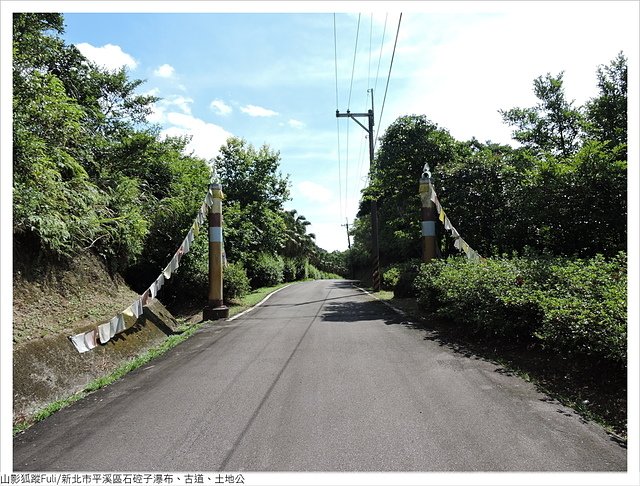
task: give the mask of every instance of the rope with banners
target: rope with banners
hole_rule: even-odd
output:
[[[422,192],[419,194],[423,203],[427,201],[431,201],[435,204],[438,218],[443,224],[445,228],[454,239],[454,247],[459,250],[465,253],[468,259],[472,261],[478,261],[482,258],[460,235],[447,216],[439,200],[432,183],[430,183],[426,192]],[[428,163],[424,164],[422,176],[424,178],[431,179],[431,172]]]
[[[189,231],[170,261],[149,288],[134,301],[131,305],[115,316],[108,322],[99,325],[93,329],[73,336],[68,337],[79,353],[83,353],[95,348],[100,344],[104,345],[116,335],[132,327],[143,313],[143,309],[149,300],[155,298],[158,293],[165,283],[177,270],[183,256],[189,252],[191,245],[200,232],[200,227],[206,222],[209,209],[213,204],[214,196],[222,198],[222,191],[216,190],[221,194],[215,194],[210,187],[207,194]],[[217,178],[214,167],[212,179]],[[226,257],[223,252],[223,261],[226,266]]]

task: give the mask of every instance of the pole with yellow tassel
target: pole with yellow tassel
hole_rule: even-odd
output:
[[[422,174],[420,181],[419,190],[422,204],[421,211],[422,248],[422,259],[426,264],[436,257],[436,224],[438,217],[435,204],[431,199],[432,190],[431,181],[428,172]]]
[[[213,320],[224,319],[229,316],[229,309],[224,305],[223,296],[223,249],[222,226],[222,202],[223,196],[221,183],[210,183],[210,191],[213,197],[213,201],[209,211],[209,283],[208,302],[203,311],[203,316],[204,320]]]

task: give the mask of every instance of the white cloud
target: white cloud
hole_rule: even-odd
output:
[[[325,203],[332,201],[335,197],[331,190],[317,183],[310,181],[300,181],[297,185],[299,196],[312,202]]]
[[[331,252],[335,250],[342,251],[347,249],[348,244],[346,228],[341,226],[339,223],[312,223],[307,229],[308,233],[314,233],[316,236],[316,244],[327,251]],[[353,242],[353,238],[351,236],[351,242]]]
[[[175,69],[170,65],[168,64],[164,64],[160,66],[155,70],[154,70],[153,74],[159,77],[168,78],[172,77],[174,75],[175,71]]]
[[[207,122],[192,115],[191,110],[192,99],[177,95],[173,95],[159,101],[154,104],[152,113],[148,117],[148,121],[158,124],[163,127],[161,131],[161,136],[187,136],[192,137],[186,148],[188,152],[192,152],[197,156],[208,160],[218,155],[220,148],[232,134],[220,126]]]
[[[160,94],[160,90],[156,87],[149,90],[144,93],[142,93],[146,96],[157,96]]]
[[[298,120],[292,119],[291,119],[287,122],[289,126],[295,129],[301,129],[305,127],[307,125],[303,122]]]
[[[188,98],[178,95],[166,99],[166,104],[170,106],[177,106],[183,113],[187,114],[191,114],[191,104],[195,101],[191,98]]]
[[[240,108],[242,112],[247,114],[253,117],[270,117],[278,115],[278,113],[272,110],[271,110],[258,106],[250,104]]]
[[[80,43],[75,45],[81,53],[92,62],[111,71],[116,70],[124,66],[134,70],[137,67],[138,63],[132,56],[122,51],[121,47],[113,44],[107,44],[101,47],[96,47],[88,43]]]
[[[166,120],[168,112],[176,107],[184,114],[191,115],[191,104],[195,101],[191,98],[184,97],[180,95],[171,95],[171,96],[161,99],[155,103],[152,109],[152,113],[146,118],[152,123],[158,123],[162,124]],[[156,95],[160,92],[156,90],[153,95]]]
[[[225,116],[228,115],[232,112],[232,108],[223,101],[218,99],[214,100],[210,103],[210,108],[212,109],[219,115]]]
[[[578,106],[597,93],[595,70],[599,64],[608,64],[621,49],[627,52],[632,43],[633,24],[614,8],[610,12],[585,3],[580,22],[566,22],[572,13],[557,10],[557,15],[548,15],[550,10],[510,6],[508,1],[496,5],[497,11],[476,16],[461,16],[454,21],[450,15],[435,23],[434,16],[408,15],[404,17],[390,84],[390,92],[382,125],[390,123],[398,116],[413,113],[422,113],[459,139],[468,139],[474,136],[482,141],[490,139],[496,142],[512,143],[511,128],[504,124],[498,110],[535,105],[537,101],[533,93],[533,79],[548,72],[555,75],[564,70],[565,92],[569,100],[575,99]],[[557,46],[566,44],[568,38],[577,48],[569,55]],[[539,25],[544,25],[548,35],[540,35]]]
[[[224,145],[226,140],[233,135],[218,125],[212,124],[188,114],[173,112],[168,112],[165,117],[166,122],[165,124],[166,128],[160,133],[165,136],[190,136],[191,140],[187,147],[187,151],[192,151],[197,156],[208,160],[218,155],[220,147]]]

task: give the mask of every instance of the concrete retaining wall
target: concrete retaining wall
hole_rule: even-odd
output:
[[[144,313],[125,331],[113,337],[108,343],[99,346],[85,353],[79,353],[68,338],[68,334],[60,334],[14,346],[13,355],[13,388],[14,424],[22,421],[52,402],[68,397],[81,390],[94,379],[110,374],[122,364],[136,357],[165,340],[168,335],[176,332],[178,323],[160,302],[154,298],[144,308]],[[87,326],[75,330],[76,333],[84,332],[96,326]]]

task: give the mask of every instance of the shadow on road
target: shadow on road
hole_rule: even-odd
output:
[[[294,307],[306,305],[315,303],[319,303],[334,300],[340,300],[351,297],[361,296],[362,294],[359,292],[350,295],[344,296],[335,297],[310,301],[301,302],[293,304],[291,303],[271,303],[265,304],[261,307],[267,308],[268,307]]]
[[[394,313],[380,302],[367,300],[352,300],[346,301],[331,302],[325,306],[325,311],[321,317],[322,321],[352,323],[366,321],[382,321],[386,324],[399,324],[403,321],[400,316]],[[362,296],[361,292],[358,296]]]

